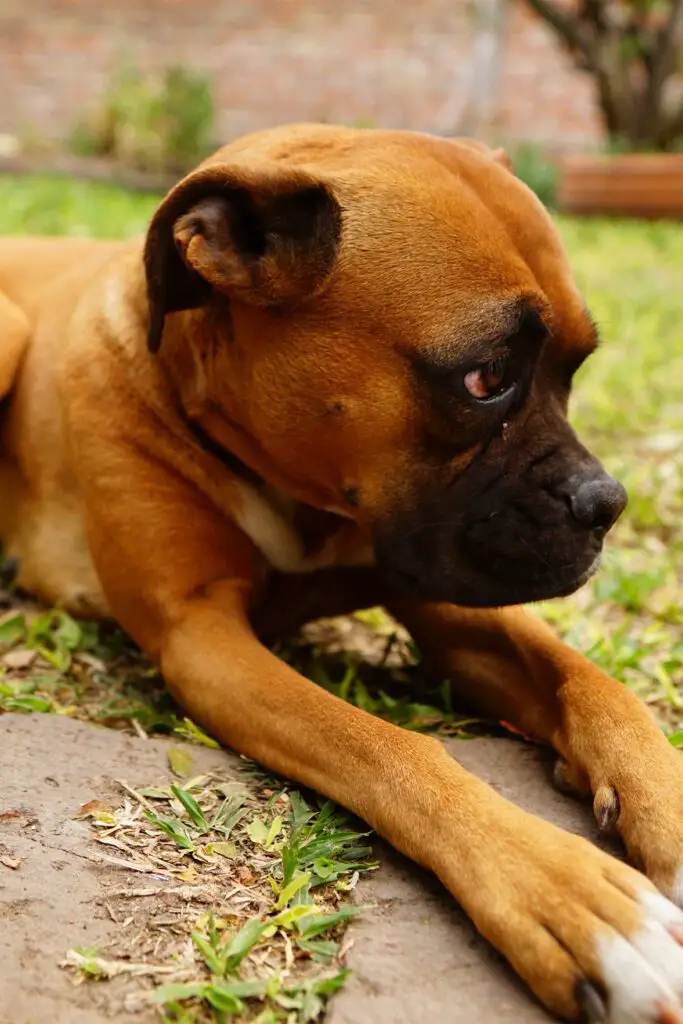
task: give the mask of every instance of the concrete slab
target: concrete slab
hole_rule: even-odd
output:
[[[382,843],[379,847],[381,870],[358,885],[355,897],[361,902],[377,903],[377,909],[360,918],[353,926],[354,945],[346,959],[354,974],[328,1009],[327,1024],[466,1024],[539,1024],[553,1020],[533,999],[506,964],[479,935],[439,882]],[[549,785],[552,762],[545,753],[515,740],[500,739],[448,740],[446,746],[462,765],[485,780],[508,799],[562,827],[598,842],[597,830],[590,807],[558,793]],[[618,854],[618,848],[601,841],[600,845]]]
[[[147,785],[168,775],[167,750],[178,741],[146,740],[52,715],[4,715],[0,716],[0,856],[21,862],[17,870],[0,863],[0,1024],[37,1024],[38,1020],[56,1024],[100,1024],[113,1019],[148,1024],[159,1021],[154,1013],[125,1014],[121,1008],[124,979],[116,979],[104,986],[86,985],[75,987],[69,975],[59,967],[68,948],[101,944],[114,927],[105,907],[108,892],[122,887],[121,873],[100,864],[88,823],[72,820],[81,805],[94,798],[121,797],[113,780],[121,778],[133,785]],[[198,773],[225,767],[233,759],[226,752],[192,747],[192,759]]]
[[[112,928],[106,910],[107,892],[121,884],[120,875],[98,863],[88,825],[71,817],[86,800],[115,795],[114,779],[123,778],[133,785],[148,784],[167,773],[167,752],[178,741],[146,740],[55,716],[6,714],[0,721],[0,1024],[30,1024],[43,1019],[55,1024],[97,1024],[114,1019],[149,1024],[157,1018],[142,1012],[130,1017],[115,998],[119,979],[102,986],[75,987],[58,965],[68,947],[98,945]],[[383,844],[377,844],[382,869],[359,885],[356,895],[360,902],[377,902],[377,908],[352,926],[354,942],[348,960],[353,977],[328,1010],[328,1024],[489,1024],[533,1024],[549,1020],[490,947],[480,939],[439,883]],[[516,802],[575,832],[597,838],[590,810],[554,792],[549,785],[549,767],[535,750],[513,740],[450,741],[447,748],[466,766]],[[225,752],[191,748],[197,772],[235,767],[236,759]],[[22,861],[16,870],[2,862],[2,858]]]

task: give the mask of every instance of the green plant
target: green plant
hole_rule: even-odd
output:
[[[179,66],[170,66],[158,74],[147,74],[127,65],[114,77],[99,109],[77,124],[71,138],[71,149],[78,154],[110,157],[135,170],[182,172],[207,154],[212,144],[215,112],[211,84],[205,76]]]
[[[515,173],[538,197],[547,208],[554,209],[558,178],[558,167],[548,156],[543,147],[530,143],[526,143],[518,146],[510,153]]]
[[[169,750],[169,767],[185,781],[136,790],[122,784],[128,799],[132,797],[145,813],[132,812],[129,802],[117,808],[95,799],[82,806],[76,817],[88,820],[99,841],[131,851],[143,843],[147,855],[154,858],[155,870],[190,883],[182,925],[173,916],[160,926],[168,946],[161,962],[154,956],[146,961],[116,954],[116,940],[105,957],[96,947],[69,949],[64,964],[82,977],[103,982],[124,973],[144,975],[164,982],[136,995],[139,1007],[157,1007],[162,1020],[198,1024],[231,1020],[304,1024],[319,1018],[327,998],[341,987],[349,972],[344,966],[341,938],[347,923],[364,909],[346,900],[362,873],[377,867],[366,832],[357,831],[357,822],[329,800],[315,799],[309,804],[297,790],[289,790],[248,762],[242,780],[213,773],[187,778],[193,767],[189,747]],[[249,899],[242,896],[240,880],[248,877]],[[178,936],[186,944],[181,958]],[[160,938],[156,921],[154,942]]]

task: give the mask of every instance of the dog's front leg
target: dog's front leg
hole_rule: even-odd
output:
[[[84,476],[90,546],[108,599],[116,617],[160,665],[170,689],[191,715],[217,738],[268,767],[335,799],[362,817],[397,848],[437,874],[482,932],[501,952],[547,1006],[567,1019],[609,1004],[611,1021],[683,1022],[683,953],[674,936],[677,928],[683,932],[683,915],[643,877],[588,843],[518,809],[458,765],[435,739],[404,731],[352,707],[309,682],[269,652],[254,636],[249,615],[259,575],[259,556],[248,540],[188,483],[128,449],[117,448],[106,465],[123,468],[124,481],[100,471]],[[634,999],[640,1009],[638,1018],[626,1014]]]
[[[604,827],[617,827],[633,859],[670,898],[683,905],[683,760],[663,736],[647,707],[624,686],[558,639],[539,619],[519,608],[484,611],[418,603],[399,599],[393,610],[402,619],[435,672],[451,679],[471,703],[489,716],[509,722],[527,734],[551,744],[560,754],[559,774],[579,790],[592,791],[597,820]]]
[[[190,713],[219,739],[269,767],[309,786],[349,807],[407,855],[436,872],[485,935],[499,948],[547,1005],[566,1018],[601,1004],[589,980],[609,996],[613,1021],[660,1021],[659,1008],[669,1007],[672,1021],[683,1020],[683,1009],[671,989],[683,979],[683,954],[667,929],[669,925],[683,928],[683,916],[638,874],[585,842],[517,809],[459,766],[436,741],[392,726],[347,705],[303,678],[260,645],[252,635],[239,590],[226,580],[207,588],[203,596],[187,601],[164,636],[160,662],[170,688]],[[624,1016],[627,1003],[642,996],[644,1013],[638,1019]],[[657,935],[657,952],[638,948],[640,934]],[[674,980],[666,972],[679,971]]]

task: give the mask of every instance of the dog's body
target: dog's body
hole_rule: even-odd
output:
[[[225,743],[347,805],[411,857],[433,870],[545,1003],[562,1016],[588,1015],[616,1022],[683,1021],[683,880],[683,768],[640,702],[512,604],[570,592],[592,573],[605,533],[623,507],[623,493],[572,435],[564,417],[571,375],[595,344],[594,332],[546,212],[506,168],[504,159],[476,144],[397,133],[301,126],[255,135],[221,151],[169,194],[152,222],[145,244],[6,239],[0,246],[0,542],[18,562],[19,585],[82,616],[114,616],[160,665],[171,691],[199,722]],[[672,903],[642,876],[584,842],[523,813],[458,767],[436,741],[394,728],[338,701],[277,660],[257,639],[295,628],[307,619],[382,603],[406,624],[434,671],[451,679],[477,707],[555,746],[576,789],[594,793],[598,819],[615,822],[631,854]]]

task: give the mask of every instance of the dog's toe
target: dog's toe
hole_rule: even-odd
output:
[[[636,897],[644,913],[639,926],[628,935],[609,930],[596,937],[597,960],[600,966],[601,982],[607,995],[608,1015],[603,1018],[611,1024],[683,1024],[683,912],[659,893],[644,888]],[[583,1003],[588,1020],[601,1020],[599,1016],[590,1017],[590,1005]]]

